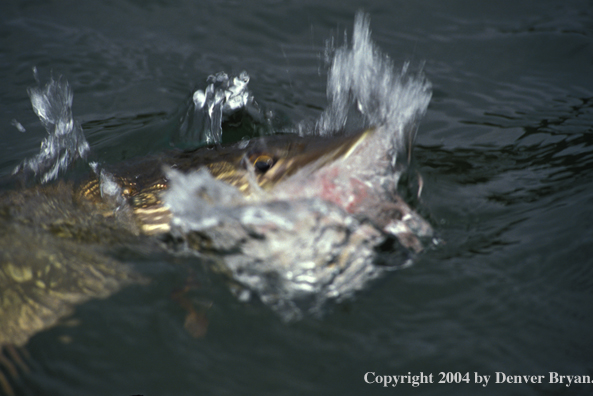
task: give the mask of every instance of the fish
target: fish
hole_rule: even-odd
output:
[[[94,298],[105,298],[126,286],[150,281],[131,266],[114,257],[113,250],[121,246],[141,252],[211,258],[213,271],[222,274],[239,300],[247,302],[254,296],[288,322],[310,315],[323,316],[331,302],[343,302],[388,271],[407,266],[437,241],[433,227],[397,193],[400,178],[407,170],[419,119],[427,109],[431,85],[419,76],[410,76],[406,65],[399,74],[369,40],[369,19],[360,13],[356,17],[352,48],[344,47],[336,49],[328,80],[328,106],[310,133],[288,133],[259,136],[224,145],[220,141],[225,108],[234,111],[254,102],[246,90],[249,78],[245,72],[233,80],[219,72],[205,92],[196,90],[177,137],[207,135],[208,144],[189,149],[175,149],[113,165],[88,162],[93,171],[82,182],[58,177],[76,162],[85,162],[90,149],[81,127],[72,117],[72,91],[64,79],[51,80],[44,88],[29,89],[33,107],[48,132],[38,155],[25,161],[14,170],[16,179],[32,174],[39,183],[4,189],[0,194],[0,344],[22,346],[36,333],[55,325],[62,318],[72,313],[75,306]],[[348,128],[348,116],[354,109],[366,120],[360,128]]]
[[[107,194],[105,184],[114,183],[120,202],[125,201],[134,215],[137,225],[144,234],[155,235],[170,231],[172,214],[163,198],[170,184],[165,170],[187,173],[206,168],[213,178],[238,190],[247,202],[282,200],[293,200],[317,197],[335,204],[350,213],[369,218],[382,230],[397,237],[403,245],[418,252],[423,249],[418,237],[431,237],[432,231],[431,226],[404,202],[395,190],[394,172],[387,172],[392,166],[389,152],[377,153],[378,137],[382,132],[372,128],[348,135],[327,137],[286,134],[253,139],[225,147],[213,145],[193,150],[170,152],[154,158],[142,159],[126,165],[113,172],[106,171],[78,188],[77,195],[99,204]]]

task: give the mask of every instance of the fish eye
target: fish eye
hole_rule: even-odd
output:
[[[274,162],[273,158],[267,155],[261,155],[257,157],[253,163],[254,168],[258,171],[262,173],[264,173],[268,171],[274,164]]]

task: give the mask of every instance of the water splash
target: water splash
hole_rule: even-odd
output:
[[[347,43],[337,49],[333,49],[333,41],[329,41],[326,56],[331,59],[327,87],[328,106],[316,123],[315,132],[322,135],[329,135],[367,128],[371,126],[382,126],[387,131],[391,131],[391,145],[395,150],[393,155],[408,151],[415,137],[417,122],[425,113],[431,97],[431,83],[420,73],[410,73],[408,62],[398,71],[389,57],[381,52],[371,40],[370,17],[359,11],[355,18],[354,28],[351,47]]]
[[[397,237],[410,251],[403,254],[401,266],[410,265],[411,250],[420,251],[422,247],[417,237],[431,237],[432,228],[397,196],[396,189],[400,174],[407,163],[397,167],[398,154],[409,150],[415,134],[418,119],[426,111],[431,95],[431,84],[420,74],[409,73],[407,65],[396,71],[391,60],[380,52],[370,40],[369,18],[360,12],[356,17],[352,46],[344,45],[333,52],[327,87],[328,107],[308,134],[336,135],[372,126],[368,136],[351,154],[330,164],[312,163],[282,182],[266,196],[254,201],[246,201],[237,189],[215,179],[205,170],[184,175],[169,169],[170,188],[163,199],[172,212],[171,232],[186,243],[189,249],[201,250],[205,247],[220,258],[232,279],[244,286],[240,295],[244,299],[246,289],[253,293],[287,320],[297,319],[309,313],[321,314],[329,301],[340,301],[349,297],[385,270],[374,264],[377,256],[375,249],[389,233]],[[198,90],[194,96],[195,110],[210,127],[219,127],[227,96],[223,96],[228,80],[225,75],[214,80],[204,93]],[[220,142],[220,136],[214,133],[210,138]],[[239,101],[239,109],[246,101]]]
[[[375,254],[373,248],[383,240],[383,235],[371,225],[362,223],[344,213],[339,207],[320,199],[312,199],[255,203],[247,202],[235,188],[217,180],[204,170],[185,175],[170,169],[168,175],[171,185],[164,198],[173,215],[171,232],[175,236],[188,241],[189,249],[214,251],[225,262],[224,267],[232,279],[245,287],[236,291],[243,301],[252,292],[273,309],[286,321],[297,320],[306,314],[321,315],[329,300],[340,301],[350,297],[378,275],[385,269],[370,264]],[[198,241],[198,245],[192,245],[192,241]]]
[[[220,224],[227,218],[228,212],[226,208],[238,205],[244,202],[242,194],[232,186],[213,178],[209,171],[203,168],[193,173],[186,175],[171,168],[165,169],[170,186],[163,198],[174,215],[171,225],[180,233],[184,234],[191,231],[200,231],[211,226]]]
[[[15,119],[13,119],[11,123],[12,125],[16,127],[18,131],[22,133],[26,132],[26,130],[24,126],[19,122]]]
[[[97,162],[92,161],[88,164],[99,180],[99,189],[102,200],[106,203],[113,207],[115,211],[119,210],[127,206],[126,202],[124,198],[122,188],[111,173],[105,169]]]
[[[359,12],[356,16],[351,47],[346,44],[333,51],[327,86],[328,106],[318,120],[312,133],[323,135],[349,134],[362,129],[371,131],[366,139],[349,155],[322,167],[315,163],[302,168],[272,192],[277,199],[289,199],[293,197],[321,197],[338,205],[347,212],[369,218],[386,233],[396,236],[404,246],[418,251],[423,249],[417,237],[428,238],[432,236],[432,227],[397,196],[397,186],[401,175],[408,166],[409,158],[419,119],[426,112],[431,96],[431,85],[421,73],[412,74],[407,64],[400,70],[396,70],[391,60],[379,51],[371,40],[368,16]]]
[[[13,174],[20,171],[31,172],[43,183],[56,179],[60,172],[66,171],[69,165],[79,158],[85,158],[91,149],[85,138],[80,124],[72,118],[72,107],[73,93],[67,81],[61,77],[56,80],[52,78],[42,89],[40,86],[27,89],[34,111],[49,134],[42,142],[39,154],[24,161],[14,169]],[[37,80],[36,68],[34,73]]]
[[[256,121],[262,118],[260,109],[252,94],[248,91],[249,75],[244,71],[237,76],[230,78],[226,73],[222,72],[209,76],[207,80],[209,84],[205,90],[197,90],[193,93],[191,102],[182,120],[182,124],[177,135],[173,140],[195,145],[204,144],[219,144],[222,140],[222,124],[225,118],[240,110],[246,110]]]

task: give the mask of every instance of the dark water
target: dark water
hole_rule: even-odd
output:
[[[425,180],[420,207],[446,243],[422,255],[414,266],[395,273],[321,319],[308,318],[288,325],[258,302],[242,303],[232,296],[225,282],[194,260],[129,253],[127,258],[154,279],[150,286],[132,286],[107,299],[88,302],[76,309],[73,326],[62,325],[34,336],[27,346],[31,373],[23,375],[16,391],[25,394],[85,395],[306,394],[521,394],[592,394],[592,385],[549,384],[549,372],[593,377],[593,205],[593,1],[478,1],[375,1],[363,6],[370,16],[374,40],[398,65],[407,60],[421,64],[433,85],[433,99],[419,131],[413,162]],[[7,175],[24,158],[36,154],[45,132],[32,112],[26,89],[35,84],[32,69],[36,65],[42,78],[64,74],[74,90],[74,111],[95,153],[102,161],[113,162],[167,148],[170,120],[196,85],[204,88],[207,75],[221,71],[251,74],[250,90],[261,105],[274,112],[278,129],[318,117],[325,106],[324,41],[350,29],[362,2],[270,1],[253,3],[229,1],[128,1],[93,2],[37,1],[5,2],[0,6],[0,175]],[[195,340],[183,328],[185,313],[171,298],[171,291],[182,286],[191,272],[200,285],[191,296],[209,306],[207,337]],[[432,373],[435,383],[384,389],[363,380],[366,372],[382,375]],[[512,375],[545,375],[542,384],[494,384],[496,371]],[[470,383],[438,384],[439,372],[470,373]],[[493,376],[487,388],[475,383],[474,373]],[[16,118],[28,131],[22,134],[10,123]]]

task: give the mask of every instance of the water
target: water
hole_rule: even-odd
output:
[[[90,149],[80,125],[73,119],[72,110],[73,93],[64,79],[60,78],[56,80],[52,79],[43,87],[32,87],[28,91],[33,109],[48,133],[47,137],[42,141],[39,155],[25,160],[12,171],[16,174],[20,172],[31,173],[42,183],[57,179],[60,174],[66,172],[70,165],[78,159],[84,159]],[[27,132],[16,119],[12,123],[22,132]],[[37,77],[37,69],[33,68],[34,76]]]
[[[433,86],[432,100],[418,131],[412,165],[423,176],[423,191],[417,207],[430,221],[445,243],[421,256],[413,266],[391,274],[323,317],[286,324],[262,304],[237,300],[223,279],[191,258],[156,256],[140,251],[122,251],[121,258],[136,264],[153,283],[129,287],[108,299],[91,301],[77,308],[72,321],[34,336],[27,346],[31,374],[25,374],[16,390],[24,394],[336,394],[390,392],[364,382],[364,373],[388,374],[433,373],[436,383],[440,372],[470,372],[471,384],[400,385],[392,390],[407,394],[591,394],[591,385],[548,384],[548,372],[593,376],[591,309],[593,293],[591,246],[593,84],[591,70],[592,3],[588,1],[423,2],[373,2],[365,7],[371,18],[372,37],[398,68],[407,61],[423,70]],[[36,66],[43,82],[52,74],[66,76],[74,93],[73,110],[98,161],[112,163],[169,148],[169,137],[191,93],[206,87],[208,75],[223,71],[235,76],[247,70],[250,90],[264,112],[272,112],[271,125],[281,131],[316,122],[326,107],[326,39],[341,42],[345,28],[350,36],[357,2],[267,2],[255,5],[235,2],[106,2],[82,6],[60,1],[2,4],[0,14],[0,121],[3,143],[0,148],[0,174],[7,175],[24,159],[36,155],[46,132],[31,109],[27,88],[35,85],[32,68]],[[170,294],[195,278],[189,297],[206,311],[209,323],[207,336],[196,340],[184,328],[185,312]],[[494,376],[497,371],[515,375],[546,375],[543,384],[474,384],[473,372]],[[239,127],[230,134],[237,141],[247,132]],[[27,131],[20,133],[13,119]]]

